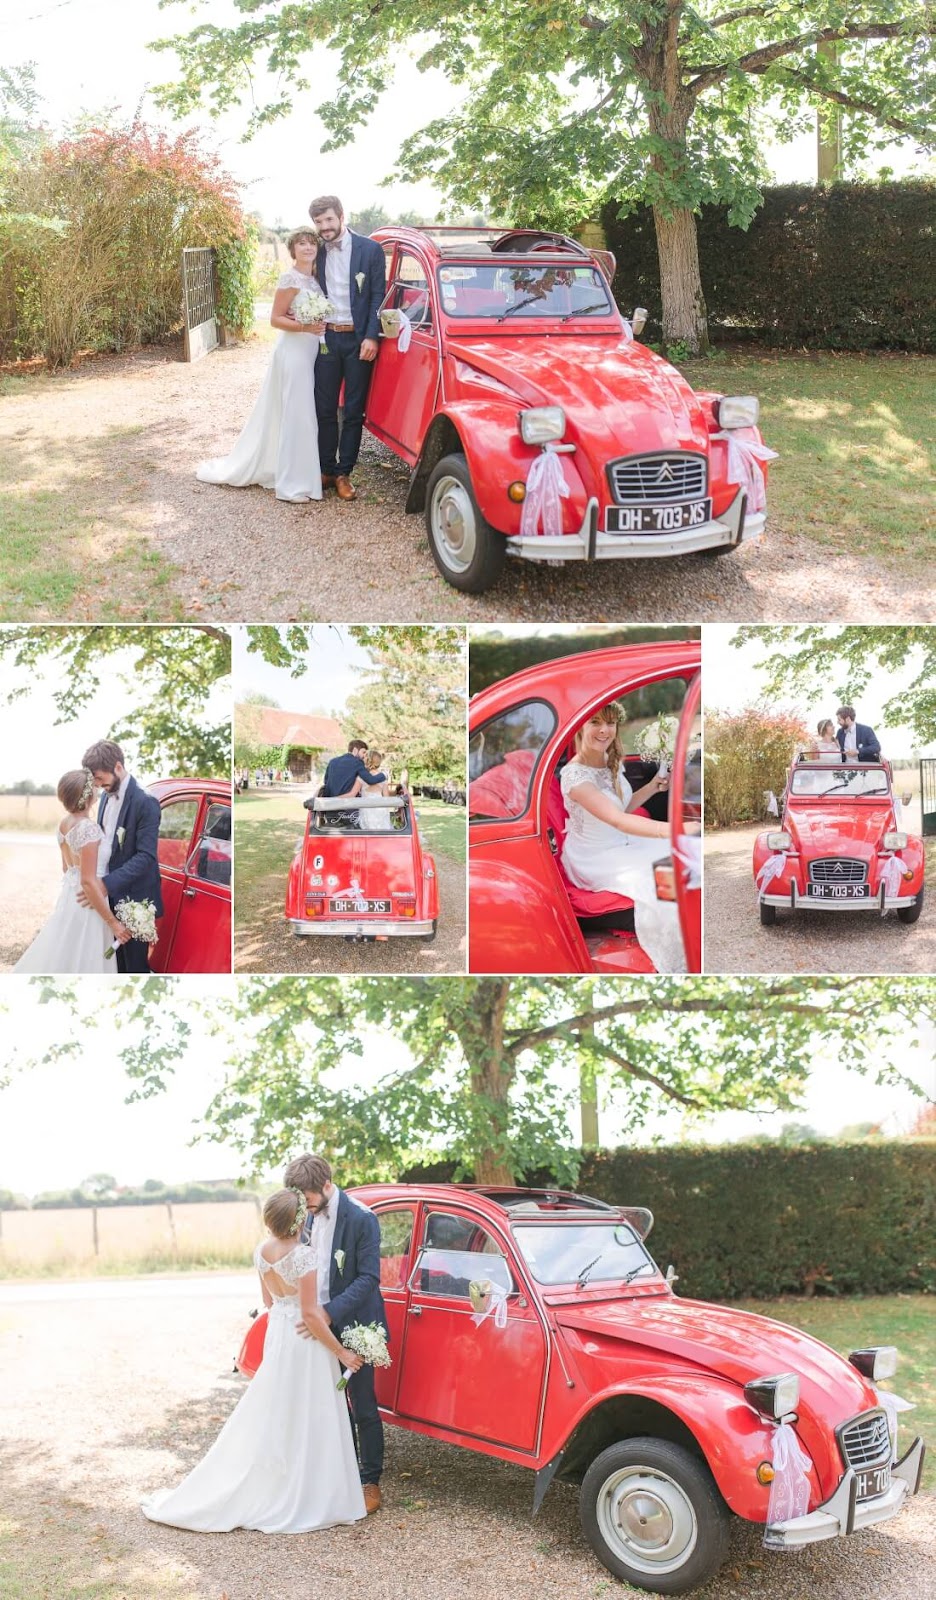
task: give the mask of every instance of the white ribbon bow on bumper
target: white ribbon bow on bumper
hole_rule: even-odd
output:
[[[727,471],[729,479],[743,487],[747,493],[747,509],[750,513],[764,511],[766,504],[766,487],[762,464],[778,458],[778,453],[763,445],[750,440],[737,438],[733,432],[724,431],[713,436],[726,442],[727,450]]]
[[[781,875],[785,867],[787,858],[784,854],[774,853],[764,862],[756,877],[756,885],[759,892],[764,895],[773,880]]]
[[[799,1518],[807,1514],[809,1506],[810,1486],[808,1471],[812,1464],[811,1459],[802,1448],[791,1423],[781,1419],[775,1426],[772,1461],[775,1476],[770,1485],[767,1520],[763,1542],[765,1546],[783,1545],[783,1539],[775,1540],[771,1535],[771,1525]]]
[[[562,535],[562,518],[560,500],[569,497],[570,491],[565,479],[560,459],[553,444],[546,444],[540,454],[531,465],[526,484],[526,495],[521,512],[520,533],[522,537],[537,536],[540,532],[547,537],[557,537]]]

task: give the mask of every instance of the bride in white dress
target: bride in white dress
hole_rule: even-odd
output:
[[[833,721],[827,718],[820,721],[817,728],[817,736],[803,752],[805,759],[830,764],[842,764],[842,751],[835,737],[835,730]]]
[[[366,1512],[345,1393],[337,1389],[342,1366],[357,1371],[362,1359],[341,1347],[321,1313],[316,1288],[318,1265],[315,1245],[295,1242],[308,1212],[305,1197],[299,1190],[280,1190],[266,1201],[262,1215],[270,1233],[254,1254],[269,1315],[262,1364],[212,1446],[177,1488],[153,1493],[141,1505],[149,1520],[203,1532],[227,1532],[239,1527],[269,1533],[300,1533],[365,1519]],[[299,1337],[296,1329],[303,1321],[312,1338]]]
[[[229,456],[202,462],[195,475],[202,482],[235,486],[259,485],[274,489],[278,500],[296,502],[322,499],[322,488],[314,391],[314,369],[324,323],[302,323],[287,316],[290,306],[300,292],[320,290],[314,275],[319,240],[313,230],[306,228],[292,234],[287,243],[295,265],[278,279],[270,322],[280,332],[260,395]]]
[[[583,889],[616,893],[634,901],[636,937],[659,973],[685,972],[686,966],[676,904],[657,898],[653,869],[654,863],[670,853],[662,842],[670,839],[669,824],[633,814],[648,798],[668,788],[668,778],[657,776],[634,792],[623,773],[623,752],[618,737],[620,710],[611,703],[599,709],[576,735],[576,757],[561,770],[560,783],[568,819],[561,862],[571,882]]]
[[[90,814],[95,799],[92,773],[84,767],[64,774],[57,787],[57,796],[67,814],[58,825],[56,839],[61,855],[63,875],[57,903],[44,926],[12,970],[21,973],[88,973],[114,976],[117,970],[114,958],[106,959],[105,952],[116,941],[124,944],[131,936],[112,912],[101,879],[104,869],[99,861],[99,849],[105,835]],[[76,897],[82,889],[90,904],[83,907]]]

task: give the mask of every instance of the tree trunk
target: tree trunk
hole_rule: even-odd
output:
[[[678,205],[679,192],[684,192],[688,163],[685,139],[695,102],[684,87],[679,45],[680,0],[666,0],[664,14],[655,24],[645,23],[645,46],[637,57],[645,69],[652,94],[647,107],[650,129],[656,139],[665,142],[666,150],[658,149],[650,162],[660,181],[656,190],[673,194],[672,205],[653,205],[660,272],[664,345],[683,342],[694,355],[709,350],[707,319],[699,266],[696,220],[690,208]]]
[[[475,1182],[492,1185],[511,1185],[516,1179],[509,1159],[508,1126],[509,1112],[508,1099],[515,1072],[513,1058],[504,1052],[504,1017],[510,990],[510,978],[491,978],[481,980],[478,984],[471,1012],[463,1019],[457,1031],[469,1068],[472,1094],[483,1098],[487,1104],[480,1125],[484,1131],[472,1163]]]
[[[696,218],[689,209],[678,209],[667,217],[655,206],[654,217],[659,259],[662,307],[663,340],[666,347],[678,341],[685,343],[693,354],[705,353],[709,347],[706,308],[702,289],[699,263]]]

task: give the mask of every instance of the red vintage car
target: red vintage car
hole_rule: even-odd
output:
[[[807,1458],[807,1514],[770,1523],[770,1542],[786,1550],[841,1536],[892,1518],[919,1487],[924,1447],[918,1438],[899,1462],[877,1381],[894,1373],[897,1352],[891,1347],[865,1348],[845,1359],[808,1334],[756,1314],[674,1296],[672,1267],[663,1276],[645,1248],[653,1217],[648,1211],[558,1191],[442,1185],[373,1185],[353,1191],[378,1217],[381,1239],[381,1286],[390,1332],[391,1368],[376,1370],[377,1396],[385,1421],[534,1471],[534,1514],[554,1477],[578,1482],[582,1531],[598,1558],[616,1577],[657,1594],[681,1593],[706,1581],[725,1560],[732,1517],[767,1524],[778,1421],[790,1423]],[[249,1377],[262,1359],[265,1314],[248,1332],[237,1364]]]
[[[413,471],[405,509],[424,512],[430,548],[443,578],[458,589],[481,593],[498,581],[507,554],[535,561],[597,561],[728,551],[764,532],[765,477],[756,397],[694,392],[674,366],[636,341],[610,293],[615,259],[560,234],[529,229],[392,227],[373,234],[385,250],[388,288],[381,317],[382,333],[367,404],[366,426]],[[551,513],[540,516],[540,498],[551,481]],[[639,332],[645,313],[635,314],[633,328]]]
[[[888,761],[828,763],[800,760],[790,766],[778,828],[761,831],[754,843],[753,865],[761,922],[768,927],[776,922],[778,910],[867,911],[881,914],[894,909],[900,922],[916,923],[924,906],[924,840],[900,827],[900,802],[893,789],[892,773]]]
[[[670,846],[662,840],[654,877],[659,898],[677,901],[687,971],[701,971],[701,878],[692,866],[687,841],[701,826],[701,746],[694,733],[701,695],[701,645],[692,640],[601,649],[554,660],[519,672],[472,697],[469,709],[469,869],[470,969],[474,972],[566,973],[630,973],[655,971],[634,933],[633,901],[621,895],[580,889],[567,878],[561,858],[566,819],[559,781],[560,769],[574,752],[574,736],[597,708],[620,699],[636,721],[661,700],[679,721],[668,792],[651,799],[647,808],[657,819],[671,821]],[[635,790],[658,770],[658,762],[633,754],[625,758],[626,776]]]
[[[149,959],[152,971],[171,974],[231,972],[232,791],[230,781],[179,778],[160,780],[149,785],[147,791],[159,800],[162,810],[158,854],[164,912],[157,922],[158,942],[150,948]]]
[[[288,874],[285,915],[293,933],[302,936],[332,935],[367,940],[390,936],[435,938],[439,909],[438,883],[434,858],[421,845],[415,808],[407,791],[394,795],[366,794],[353,798],[309,797],[304,803],[307,814],[305,832],[296,849]]]

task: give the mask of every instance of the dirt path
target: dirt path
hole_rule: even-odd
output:
[[[773,928],[760,925],[751,865],[752,847],[759,828],[754,826],[706,833],[704,867],[704,969],[710,973],[852,973],[857,975],[936,973],[936,850],[927,849],[927,896],[919,922],[904,926],[893,912],[882,918],[873,912],[789,913],[781,911]]]
[[[367,436],[358,479],[359,500],[348,507],[330,496],[319,505],[288,506],[259,489],[235,490],[197,484],[192,472],[199,459],[228,450],[260,387],[271,346],[259,338],[188,367],[162,349],[98,360],[60,378],[28,380],[0,403],[0,456],[7,455],[9,493],[23,497],[66,492],[73,503],[88,500],[89,524],[80,531],[83,586],[63,604],[41,604],[34,586],[7,613],[18,621],[50,616],[81,620],[103,614],[156,620],[208,613],[218,621],[248,618],[399,621],[469,619],[680,621],[738,619],[936,621],[936,569],[875,562],[856,549],[833,552],[775,524],[761,544],[720,560],[698,555],[670,562],[602,563],[600,571],[576,562],[559,569],[512,561],[498,589],[483,597],[460,596],[439,577],[428,553],[421,517],[404,515],[406,467]]]
[[[54,907],[61,884],[60,858],[52,837],[11,831],[0,833],[0,972],[8,971],[31,942]]]
[[[64,1600],[79,1593],[108,1600],[280,1600],[338,1593],[346,1600],[529,1600],[586,1600],[628,1591],[614,1583],[588,1550],[579,1531],[575,1488],[554,1484],[536,1521],[531,1520],[531,1473],[389,1427],[384,1510],[360,1526],[274,1539],[257,1534],[197,1535],[147,1523],[137,1508],[142,1495],[177,1480],[205,1450],[241,1392],[242,1380],[231,1376],[231,1361],[257,1296],[253,1277],[222,1276],[69,1285],[0,1286],[0,1359],[7,1379],[0,1389],[0,1428],[4,1518],[11,1520],[14,1588],[0,1591],[24,1600]],[[695,1596],[709,1600],[924,1600],[936,1550],[932,1521],[933,1496],[918,1499],[895,1523],[786,1557],[764,1551],[755,1530],[735,1525],[728,1566]],[[16,1571],[29,1571],[29,1587],[16,1587]]]

